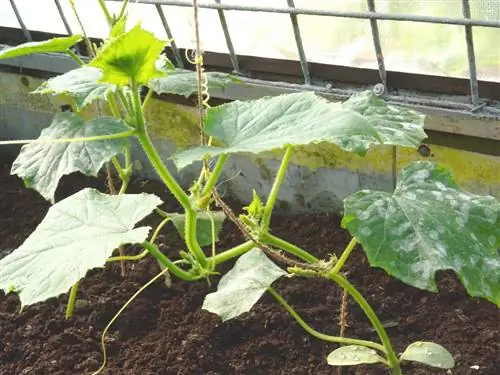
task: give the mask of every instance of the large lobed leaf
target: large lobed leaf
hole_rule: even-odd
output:
[[[380,99],[374,99],[375,94],[371,92],[360,94],[344,104],[329,102],[309,92],[284,95],[245,102],[237,101],[208,109],[205,124],[205,132],[222,143],[223,147],[199,147],[187,150],[173,156],[178,167],[182,168],[197,160],[227,153],[259,153],[285,147],[287,145],[304,145],[322,142],[334,143],[345,150],[364,155],[371,145],[385,143],[417,146],[426,136],[423,130],[423,117],[410,110],[396,108],[388,105]]]
[[[96,176],[104,163],[108,161],[114,156],[122,152],[125,146],[125,139],[120,139],[58,143],[51,142],[27,144],[23,146],[11,169],[11,173],[23,178],[26,187],[35,189],[47,200],[54,202],[54,195],[61,177],[76,171],[89,175]],[[99,136],[113,134],[131,130],[123,121],[112,117],[104,117],[85,122],[83,118],[71,112],[57,114],[50,126],[42,131],[39,140],[45,140]]]
[[[138,85],[147,84],[149,80],[165,75],[162,71],[157,69],[156,62],[159,58],[161,53],[167,42],[157,39],[154,34],[141,28],[139,24],[129,31],[108,41],[98,53],[97,57],[88,65],[101,69],[103,73],[102,82],[123,85],[129,84],[133,79]]]
[[[500,258],[498,251],[500,244],[500,202],[491,196],[479,196],[460,189],[457,185],[449,169],[429,162],[415,162],[400,172],[396,190],[391,194],[383,192],[361,191],[345,199],[345,211],[342,226],[348,229],[362,244],[371,265],[381,267],[390,274],[413,286],[436,292],[435,272],[439,270],[454,270],[459,276],[471,296],[481,296],[500,306]]]
[[[23,306],[46,300],[66,292],[91,269],[104,266],[106,260],[118,246],[128,243],[141,243],[147,238],[150,227],[134,228],[135,224],[151,212],[161,201],[157,196],[145,194],[108,196],[93,189],[85,189],[52,206],[41,223],[22,245],[0,261],[0,288],[6,292],[14,291],[18,293]]]
[[[425,117],[423,114],[414,111],[403,107],[397,107],[388,104],[381,98],[376,95],[371,91],[365,91],[354,95],[342,104],[343,107],[351,109],[359,113],[371,123],[377,130],[384,144],[412,147],[416,147],[427,137],[423,129]]]
[[[225,275],[220,280],[217,291],[206,296],[202,308],[220,316],[223,322],[229,320],[249,311],[265,292],[270,285],[276,280],[287,273],[272,262],[267,257],[260,249],[255,248],[250,251],[239,258],[232,269]]]
[[[149,82],[148,86],[154,90],[157,94],[174,94],[189,97],[197,92],[197,73],[193,71],[178,69],[172,71],[168,71],[166,76],[154,79]],[[224,73],[216,72],[208,72],[203,74],[205,74],[207,79],[208,89],[223,89],[228,83],[238,82],[236,78]]]
[[[45,82],[33,92],[39,94],[66,94],[71,96],[75,99],[77,110],[80,110],[95,100],[106,100],[107,94],[116,90],[116,85],[100,82],[103,75],[102,71],[97,68],[87,66],[81,68],[75,69],[64,74],[55,77]]]
[[[63,52],[77,43],[81,40],[81,35],[73,35],[73,36],[54,38],[45,41],[37,42],[29,42],[13,47],[4,49],[0,51],[0,59],[12,58],[38,53]]]

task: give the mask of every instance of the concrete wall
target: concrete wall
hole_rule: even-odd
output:
[[[290,212],[313,211],[341,211],[342,199],[360,189],[374,189],[391,191],[395,178],[393,170],[397,171],[412,161],[420,159],[430,159],[452,167],[459,184],[466,189],[476,193],[493,195],[500,199],[500,158],[437,146],[431,146],[433,156],[426,158],[413,149],[385,147],[375,147],[363,158],[343,151],[334,145],[321,144],[311,147],[303,147],[296,150],[279,196],[279,209]],[[61,110],[60,106],[68,103],[67,99],[30,94],[42,81],[36,78],[8,73],[0,73],[0,139],[17,139],[36,138],[42,129],[50,124],[54,113]],[[186,188],[196,178],[200,165],[192,165],[179,173],[168,157],[175,151],[195,145],[198,136],[195,111],[190,108],[153,99],[148,109],[147,118],[155,145],[170,169]],[[264,155],[244,155],[232,157],[225,168],[221,189],[243,201],[250,201],[253,188],[264,198],[269,192],[280,161],[280,152],[272,152]],[[138,147],[134,144],[133,157],[142,168],[138,172],[149,178],[155,178],[154,172]],[[8,147],[9,152],[16,152],[19,147]],[[88,111],[87,116],[93,115]]]

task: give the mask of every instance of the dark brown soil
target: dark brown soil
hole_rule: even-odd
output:
[[[337,374],[337,369],[327,366],[325,358],[336,346],[308,336],[268,295],[249,313],[241,318],[222,324],[216,316],[200,309],[205,295],[217,286],[215,277],[211,287],[202,281],[189,284],[175,279],[170,290],[159,280],[141,294],[123,313],[112,328],[107,338],[108,360],[106,374],[299,374]],[[159,271],[153,259],[146,259],[133,264],[127,264],[127,277],[121,278],[119,264],[113,263],[104,269],[91,271],[82,283],[79,295],[81,303],[74,319],[66,321],[64,317],[66,296],[28,307],[20,314],[18,296],[0,294],[0,375],[89,374],[101,365],[100,334],[109,321],[127,299]],[[500,374],[499,330],[499,310],[487,301],[468,297],[454,275],[439,274],[440,295],[432,294],[409,287],[368,265],[360,248],[347,265],[348,277],[362,292],[388,327],[388,333],[397,349],[401,351],[413,340],[429,340],[442,344],[452,352],[457,362],[456,368],[450,372],[436,371],[423,367],[405,366],[405,374],[470,374],[493,375]],[[9,176],[10,160],[4,157],[0,165],[0,250],[16,248],[33,231],[48,209],[48,205],[35,191],[25,189],[18,178]],[[339,289],[325,280],[282,280],[275,286],[293,307],[315,328],[326,333],[338,334]],[[340,251],[350,238],[339,227],[339,219],[330,213],[273,219],[274,232],[320,256]],[[347,336],[377,340],[361,310],[351,303],[349,309]],[[103,180],[83,178],[75,175],[64,179],[57,196],[67,196],[84,185],[104,189]],[[162,234],[163,250],[172,257],[184,246],[172,228]],[[238,244],[242,237],[231,225],[227,225],[219,249]],[[153,182],[135,181],[132,190],[161,193],[161,186]],[[343,374],[387,374],[386,370],[378,367],[360,368]],[[224,265],[224,273],[230,265]]]

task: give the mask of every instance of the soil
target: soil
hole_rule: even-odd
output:
[[[216,288],[217,280],[214,276],[211,287],[204,281],[187,283],[174,279],[171,288],[167,288],[161,280],[146,289],[119,317],[107,337],[108,363],[104,374],[253,374],[339,374],[338,369],[326,365],[326,357],[336,346],[308,336],[270,296],[265,296],[252,311],[237,319],[222,324],[216,316],[201,309],[204,296]],[[126,277],[121,277],[119,263],[111,263],[104,269],[92,270],[80,285],[78,309],[73,319],[65,320],[64,316],[67,294],[26,308],[20,314],[18,297],[14,294],[5,295],[0,292],[0,375],[89,374],[101,365],[100,335],[106,325],[126,300],[159,271],[155,260],[148,258],[135,263],[128,263]],[[450,371],[437,371],[426,367],[405,365],[405,374],[472,374],[491,375],[500,374],[500,343],[499,310],[486,300],[469,297],[453,274],[445,273],[438,274],[440,293],[434,294],[410,287],[369,266],[361,249],[357,249],[346,267],[348,278],[366,297],[385,324],[394,346],[400,351],[415,340],[434,341],[448,348],[456,360],[456,368]],[[21,180],[9,174],[11,159],[0,157],[0,248],[5,252],[18,246],[34,230],[50,206],[35,191],[24,188]],[[312,327],[326,333],[339,334],[338,316],[341,292],[335,285],[322,280],[296,279],[276,282],[276,288]],[[339,217],[326,213],[273,218],[273,232],[323,257],[332,252],[338,253],[349,241],[349,235],[339,228]],[[350,301],[346,336],[377,340],[361,310]],[[58,199],[70,195],[85,185],[105,190],[103,179],[88,179],[76,174],[63,179],[57,195]],[[160,237],[161,249],[172,258],[183,245],[175,230],[168,227]],[[134,181],[130,190],[158,193],[167,202],[173,202],[158,183],[147,181]],[[242,242],[242,237],[231,224],[227,224],[218,248],[223,249]],[[358,367],[346,370],[342,374],[388,374],[382,367]],[[148,222],[153,225],[159,221],[151,217]],[[226,263],[222,268],[225,273],[231,265]]]

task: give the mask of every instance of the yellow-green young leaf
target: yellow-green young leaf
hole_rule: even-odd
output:
[[[19,248],[0,260],[0,289],[8,292],[13,290],[18,293],[23,306],[30,305],[67,292],[77,281],[84,277],[88,270],[105,265],[107,259],[117,247],[123,244],[144,242],[151,228],[145,226],[136,228],[133,227],[163,201],[156,195],[146,194],[107,195],[93,189],[84,189],[52,206],[41,223]]]
[[[344,203],[345,211],[342,226],[358,239],[365,251],[372,266],[380,267],[390,274],[413,286],[431,291],[437,291],[435,272],[442,270],[452,270],[457,273],[470,295],[483,297],[500,306],[500,257],[498,251],[500,244],[500,202],[493,197],[476,195],[459,188],[448,168],[429,162],[414,162],[400,172],[396,189],[393,194],[382,192],[363,190],[347,198]]]
[[[0,51],[0,59],[5,59],[23,56],[38,53],[63,52],[77,43],[81,40],[81,35],[74,35],[72,36],[55,38],[40,42],[30,42],[19,45],[11,48],[7,48]]]
[[[99,82],[103,75],[101,70],[94,67],[86,66],[84,67],[72,70],[66,73],[55,77],[45,82],[32,93],[41,94],[55,94],[53,95],[66,94],[72,96],[75,100],[77,110],[79,111],[89,104],[96,100],[106,100],[108,93],[115,91],[117,86],[112,84]]]
[[[60,179],[65,175],[78,171],[87,175],[96,176],[102,166],[114,156],[122,152],[126,144],[125,138],[114,139],[58,143],[51,142],[41,143],[32,143],[23,146],[11,169],[11,173],[23,178],[26,187],[35,189],[47,200],[54,202],[54,195]],[[43,140],[81,138],[110,135],[133,130],[126,123],[121,120],[111,117],[102,117],[85,122],[83,118],[71,112],[57,114],[50,126],[42,131],[38,139]]]
[[[145,84],[152,79],[157,77],[164,76],[163,72],[157,69],[155,64],[167,42],[157,39],[152,32],[144,30],[139,24],[129,31],[117,37],[112,39],[103,46],[96,57],[89,65],[99,68],[104,72],[101,81],[121,85],[129,84],[132,79],[138,84]]]

